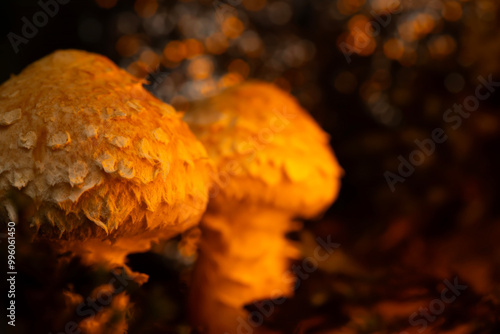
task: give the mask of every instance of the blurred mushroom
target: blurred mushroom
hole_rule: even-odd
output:
[[[286,233],[301,226],[292,219],[297,217],[310,218],[317,216],[331,204],[337,196],[342,172],[329,145],[329,138],[306,111],[302,109],[294,98],[270,84],[258,82],[250,82],[229,89],[218,95],[195,104],[185,115],[184,119],[198,138],[205,146],[209,155],[214,161],[218,170],[215,187],[212,191],[210,202],[201,224],[202,234],[199,257],[194,270],[191,299],[193,321],[204,333],[234,332],[242,324],[238,318],[246,315],[242,307],[255,301],[293,295],[293,278],[286,275],[290,259],[299,256],[297,249],[285,237]]]
[[[148,250],[151,241],[161,238],[168,238],[198,224],[208,200],[209,174],[210,167],[204,147],[196,139],[172,107],[156,99],[142,87],[143,82],[126,73],[103,56],[76,50],[56,51],[36,62],[0,86],[0,157],[0,199],[23,196],[32,200],[35,208],[31,224],[36,232],[36,238],[48,238],[63,252],[70,251],[80,256],[87,263],[101,262],[113,266],[123,266],[128,253]]]

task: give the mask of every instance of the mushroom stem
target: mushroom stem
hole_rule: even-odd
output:
[[[242,326],[241,321],[251,325],[243,306],[256,301],[293,295],[294,276],[287,272],[290,260],[299,256],[297,248],[285,237],[286,233],[296,229],[298,224],[292,221],[289,213],[281,210],[242,203],[231,203],[224,208],[209,208],[202,220],[201,227],[203,235],[200,245],[200,253],[194,271],[190,304],[192,309],[193,321],[196,326],[201,326],[204,333],[214,333],[235,332],[238,326]]]

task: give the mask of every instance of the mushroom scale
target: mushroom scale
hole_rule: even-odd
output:
[[[32,223],[39,238],[48,238],[60,241],[69,250],[87,252],[87,259],[107,257],[109,261],[123,262],[125,253],[148,250],[150,240],[170,237],[198,223],[206,207],[212,167],[205,150],[171,106],[161,102],[143,88],[143,82],[120,69],[108,59],[99,55],[77,50],[64,50],[55,52],[32,64],[0,86],[0,200],[18,193],[32,200],[36,208]]]
[[[326,209],[335,199],[338,193],[343,172],[329,145],[329,137],[293,97],[270,84],[254,81],[227,89],[222,93],[195,104],[185,115],[184,119],[198,138],[205,146],[210,157],[215,163],[218,171],[208,208],[201,222],[202,236],[200,243],[200,252],[193,276],[191,303],[194,324],[202,327],[206,333],[234,332],[239,326],[238,317],[245,317],[244,305],[260,300],[292,295],[294,278],[287,274],[290,259],[299,257],[299,253],[292,243],[285,238],[285,234],[301,227],[293,218],[313,218]],[[224,310],[230,315],[226,317],[218,315],[216,310]]]

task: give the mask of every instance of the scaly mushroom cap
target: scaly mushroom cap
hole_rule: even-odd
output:
[[[205,146],[210,157],[215,161],[219,175],[210,205],[221,207],[227,206],[228,200],[266,205],[282,209],[302,217],[310,217],[318,214],[333,202],[337,195],[340,184],[340,178],[343,172],[329,146],[329,137],[293,97],[271,84],[253,81],[230,88],[220,94],[200,102],[185,114],[184,119],[198,138]]]
[[[148,231],[155,231],[157,237],[167,237],[184,230],[198,222],[207,204],[210,166],[203,146],[196,139],[172,107],[156,99],[142,87],[143,82],[126,73],[103,56],[75,50],[56,52],[30,65],[17,76],[12,77],[0,87],[0,199],[17,190],[33,199],[37,209],[33,222],[38,227],[39,235],[75,240],[109,236],[131,236]]]

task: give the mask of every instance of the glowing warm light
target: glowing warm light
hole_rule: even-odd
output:
[[[237,17],[233,16],[228,16],[223,22],[221,27],[223,32],[226,37],[234,39],[240,36],[244,29],[244,25],[243,24]]]
[[[405,22],[400,25],[397,27],[399,34],[403,40],[411,42],[412,41],[414,41],[418,38],[415,32],[411,23],[412,22]]]
[[[170,41],[166,46],[163,51],[163,56],[169,61],[175,63],[177,63],[181,61],[186,58],[187,54],[187,48],[185,44],[183,42],[179,41]]]
[[[370,30],[368,30],[370,27],[370,22],[366,16],[362,15],[357,15],[348,20],[348,26],[349,32],[347,33],[341,34],[337,40],[337,45],[339,46],[345,44],[350,49],[348,50],[363,56],[366,56],[373,53],[376,48],[376,42],[372,35]]]
[[[426,13],[422,13],[417,15],[413,22],[414,29],[417,35],[425,35],[431,32],[434,28],[436,23],[434,19],[431,15]]]
[[[214,65],[212,60],[210,58],[201,56],[203,57],[198,57],[191,60],[188,66],[187,70],[190,77],[196,80],[202,80],[207,78],[211,76],[214,69]]]
[[[449,35],[442,35],[436,37],[429,41],[428,45],[428,49],[430,54],[433,58],[444,58],[454,52],[456,48],[456,43],[453,37]]]
[[[217,85],[215,81],[211,78],[208,79],[203,81],[201,86],[199,90],[202,95],[207,96],[211,95],[216,91],[217,87]]]
[[[134,55],[138,52],[139,48],[142,44],[139,38],[135,35],[125,35],[118,39],[116,43],[115,48],[119,54],[123,57],[130,57]]]
[[[204,48],[203,43],[195,39],[188,39],[184,41],[184,43],[186,47],[186,58],[189,59],[195,57],[204,53]]]
[[[399,0],[372,0],[371,5],[372,8],[375,13],[380,14],[387,14],[391,15],[398,10],[401,5],[401,1]]]
[[[420,39],[431,32],[434,28],[436,23],[431,15],[426,13],[420,13],[411,20],[405,22],[398,26],[398,31],[402,39],[409,42],[414,41]]]
[[[422,13],[417,15],[414,20],[411,21],[412,28],[413,30],[417,36],[417,38],[419,38],[431,32],[434,28],[436,23],[433,18],[432,15],[426,13]]]
[[[364,15],[359,14],[354,16],[349,20],[347,25],[349,30],[352,31],[359,29],[359,30],[364,31],[367,24],[369,24],[370,20]]]
[[[147,66],[150,70],[150,72],[157,68],[160,62],[160,58],[157,53],[149,49],[145,50],[140,54],[139,59],[142,62],[147,65]]]
[[[405,50],[403,42],[401,40],[394,38],[387,40],[384,44],[384,54],[385,54],[387,58],[396,60],[400,59],[403,55]]]

